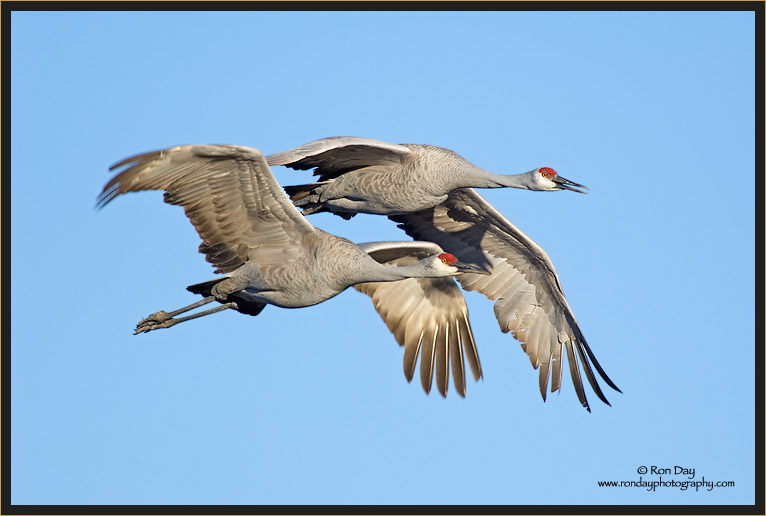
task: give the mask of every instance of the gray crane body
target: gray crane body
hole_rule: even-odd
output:
[[[294,149],[266,156],[270,166],[282,165],[301,170],[315,168],[320,181],[312,184],[289,186],[285,188],[296,206],[302,209],[304,215],[327,210],[348,218],[357,213],[388,215],[400,215],[434,207],[444,202],[451,193],[462,188],[495,188],[510,187],[523,189],[546,190],[573,189],[569,185],[582,186],[559,177],[549,179],[541,174],[539,168],[522,174],[506,175],[492,173],[474,165],[453,151],[436,146],[416,144],[393,144],[355,137],[333,137],[314,141]]]
[[[506,186],[505,177],[484,171],[473,165],[452,151],[438,147],[404,144],[411,152],[403,158],[400,166],[394,167],[372,166],[360,168],[344,174],[333,180],[315,187],[306,204],[313,202],[324,205],[332,211],[389,215],[407,213],[435,206],[445,201],[451,191],[468,186],[483,188],[493,188]]]
[[[459,269],[448,273],[430,267],[434,260],[428,258],[410,266],[395,267],[384,265],[375,260],[357,244],[315,228],[313,232],[303,235],[301,244],[290,249],[261,247],[251,251],[248,261],[215,286],[212,292],[220,302],[232,295],[250,302],[261,302],[285,308],[298,308],[316,305],[337,295],[349,287],[366,282],[382,282],[397,281],[408,278],[433,278],[460,274]]]
[[[192,145],[171,148],[131,157],[113,166],[122,169],[102,190],[97,205],[104,206],[120,194],[145,190],[165,190],[164,202],[182,207],[202,239],[199,249],[224,277],[186,287],[190,292],[204,296],[201,300],[171,312],[159,311],[138,322],[136,333],[152,331],[229,309],[256,317],[268,303],[285,308],[307,307],[326,301],[351,286],[368,295],[379,314],[404,350],[403,368],[407,379],[411,380],[420,355],[421,384],[428,393],[435,378],[439,393],[446,397],[450,368],[456,390],[463,397],[466,392],[465,373],[467,361],[474,379],[481,378],[481,369],[464,299],[452,276],[467,272],[486,275],[488,271],[474,264],[464,264],[432,242],[376,242],[359,245],[315,228],[298,212],[272,174],[262,153],[256,149],[222,145],[198,146]],[[177,316],[215,301],[221,305],[187,316]]]

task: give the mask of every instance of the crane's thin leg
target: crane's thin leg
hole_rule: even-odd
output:
[[[159,311],[150,315],[138,323],[137,328],[144,326],[156,325],[164,322],[179,314],[183,313],[198,307],[209,303],[215,300],[215,296],[208,296],[201,300],[192,304],[169,313],[165,311]]]
[[[226,309],[233,308],[237,306],[235,302],[229,302],[215,308],[203,311],[189,316],[173,319],[174,316],[188,311],[216,300],[214,296],[209,296],[202,300],[172,312],[160,311],[151,315],[139,322],[134,333],[135,334],[163,328],[168,328],[178,323],[215,313]]]
[[[215,300],[215,296],[208,296],[201,300],[192,304],[169,313],[162,311],[156,313],[149,316],[144,320],[153,319],[160,319],[159,323],[175,316],[188,311],[204,305],[209,303]]]

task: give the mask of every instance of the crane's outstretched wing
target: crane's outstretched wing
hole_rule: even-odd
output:
[[[359,137],[330,137],[311,142],[289,150],[269,155],[265,158],[270,166],[283,165],[298,170],[305,170],[316,168],[313,174],[319,176],[319,181],[326,181],[356,169],[373,166],[400,165],[403,157],[410,153],[410,149],[405,146]]]
[[[300,237],[315,230],[296,209],[273,176],[260,150],[245,147],[224,145],[187,145],[146,153],[128,158],[112,166],[110,170],[127,167],[108,182],[99,196],[97,204],[101,208],[122,193],[146,190],[165,190],[164,201],[170,204],[182,206],[203,241],[198,250],[217,268],[216,273],[229,273],[247,261],[250,250],[254,248],[283,255],[285,261],[298,258],[289,251],[299,245]]]
[[[442,396],[446,396],[449,380],[449,364],[451,360],[453,381],[457,392],[464,397],[466,392],[464,355],[468,362],[475,381],[482,376],[480,363],[469,320],[466,304],[461,291],[452,278],[413,278],[392,282],[372,282],[357,284],[354,288],[370,296],[377,311],[404,350],[403,368],[407,380],[412,381],[419,353],[421,357],[420,368],[421,383],[425,391],[429,393],[435,371],[437,387]],[[372,242],[358,245],[379,263],[395,266],[406,266],[432,255],[443,252],[439,246],[430,242]]]
[[[492,275],[462,274],[457,279],[465,289],[478,291],[495,301],[494,310],[502,331],[512,333],[529,357],[534,368],[540,369],[539,382],[541,395],[545,399],[550,374],[552,393],[560,388],[562,368],[562,347],[565,346],[572,380],[580,402],[590,411],[582,384],[578,358],[594,391],[603,402],[609,403],[600,388],[591,368],[590,361],[607,384],[620,391],[605,373],[587,344],[565,297],[553,265],[544,251],[472,189],[468,188],[454,191],[446,201],[436,207],[409,214],[388,217],[415,239],[435,242],[462,261],[488,266],[492,270]]]

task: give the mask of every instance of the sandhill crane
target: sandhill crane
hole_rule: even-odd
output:
[[[138,322],[135,334],[170,327],[178,323],[228,309],[255,316],[268,304],[289,308],[307,307],[330,299],[352,285],[372,297],[375,307],[405,350],[404,368],[408,381],[412,379],[419,351],[421,355],[421,382],[428,393],[435,372],[438,391],[446,397],[450,360],[456,390],[465,397],[464,349],[475,380],[482,374],[463,296],[452,277],[463,272],[488,273],[477,266],[463,263],[430,242],[374,242],[361,246],[313,227],[295,208],[273,176],[261,152],[251,148],[218,145],[202,146],[189,145],[138,155],[115,164],[112,169],[125,168],[107,183],[99,197],[98,205],[102,207],[122,193],[146,190],[165,190],[164,202],[182,206],[203,241],[199,249],[224,277],[187,287],[189,291],[204,296],[202,300],[172,312],[160,311]],[[183,317],[176,316],[215,301],[221,306]]]
[[[509,187],[542,191],[570,190],[585,193],[573,187],[586,188],[559,176],[552,168],[542,167],[522,174],[508,175],[494,174],[475,166],[451,150],[428,145],[394,144],[359,137],[330,137],[305,144],[296,148],[267,156],[267,161],[271,166],[282,165],[301,170],[315,168],[314,174],[319,176],[319,183],[285,187],[297,207],[302,208],[304,215],[320,211],[329,211],[347,218],[359,213],[390,215],[404,214],[432,207],[444,202],[453,190],[466,187],[487,188]]]
[[[496,301],[494,310],[502,332],[512,333],[529,357],[534,369],[539,369],[539,388],[544,401],[550,377],[550,391],[554,392],[561,387],[563,348],[565,348],[572,379],[579,401],[590,412],[583,386],[578,359],[593,390],[604,403],[609,404],[591,368],[590,361],[609,387],[621,392],[606,374],[590,349],[567,302],[553,264],[544,250],[535,243],[470,187],[512,187],[543,191],[568,190],[585,193],[574,187],[587,188],[558,176],[551,168],[539,168],[526,173],[508,176],[493,174],[474,166],[452,151],[427,145],[393,144],[357,137],[333,137],[315,141],[290,150],[266,156],[267,163],[302,170],[315,169],[314,174],[320,176],[318,183],[285,188],[296,206],[303,208],[304,215],[327,210],[347,218],[359,212],[386,215],[414,238],[433,242],[462,260],[483,265],[491,271],[490,277],[467,274],[457,278],[465,290],[475,290]]]

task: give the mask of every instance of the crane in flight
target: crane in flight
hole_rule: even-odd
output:
[[[316,183],[285,187],[293,203],[307,214],[328,211],[348,219],[358,213],[386,215],[414,239],[434,242],[459,259],[484,266],[492,275],[464,274],[457,278],[464,290],[476,290],[495,302],[494,311],[502,332],[511,332],[528,356],[534,369],[539,371],[539,388],[544,401],[549,385],[551,393],[561,388],[562,362],[565,349],[573,384],[580,403],[590,412],[580,373],[580,365],[598,398],[609,405],[591,366],[611,388],[621,392],[606,374],[588,345],[565,297],[560,280],[547,253],[487,202],[473,188],[511,187],[540,191],[568,190],[583,193],[584,186],[565,179],[547,166],[516,175],[498,175],[477,167],[450,150],[427,145],[393,144],[359,137],[330,137],[265,157],[270,166],[282,165],[299,170],[313,170],[320,180]]]
[[[445,201],[450,193],[459,188],[494,188],[507,187],[543,191],[569,190],[585,193],[575,187],[587,188],[559,176],[552,168],[544,167],[520,174],[508,175],[493,174],[472,164],[451,150],[428,145],[394,144],[359,137],[331,137],[314,141],[290,150],[269,155],[265,158],[270,166],[284,165],[299,170],[315,169],[314,174],[319,176],[319,183],[291,186],[285,188],[296,206],[302,209],[304,215],[327,210],[347,218],[359,213],[394,215],[410,213],[435,206]]]
[[[434,374],[439,392],[446,397],[451,361],[453,381],[459,395],[465,396],[464,350],[474,379],[481,377],[481,368],[463,296],[452,277],[465,272],[489,274],[479,266],[463,263],[431,242],[376,242],[358,245],[314,227],[298,212],[272,174],[262,153],[257,149],[223,145],[188,145],[132,156],[110,167],[122,170],[106,184],[98,199],[98,206],[103,207],[121,193],[147,190],[165,190],[164,202],[182,206],[203,241],[198,249],[223,277],[187,287],[190,292],[204,296],[202,300],[171,312],[159,311],[138,322],[136,334],[163,328],[228,309],[255,316],[268,304],[286,308],[306,307],[326,301],[351,286],[370,296],[376,309],[404,348],[404,370],[408,380],[412,380],[419,353],[421,357],[421,382],[426,392],[430,391]],[[215,301],[220,306],[183,317],[176,316]]]

